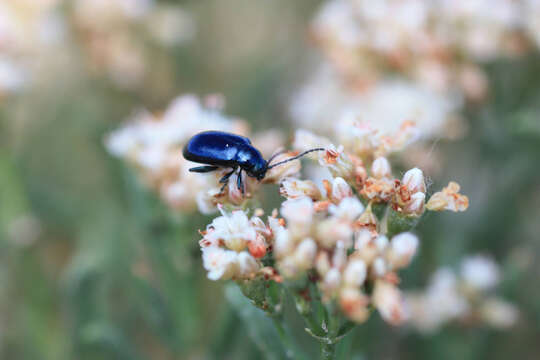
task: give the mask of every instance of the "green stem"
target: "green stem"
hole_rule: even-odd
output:
[[[289,332],[282,316],[270,316],[276,329],[280,339],[285,349],[287,358],[291,359],[295,359],[295,355],[297,351],[296,347],[292,341],[292,336]]]
[[[321,359],[324,360],[331,360],[335,359],[335,356],[336,344],[333,343],[323,342],[321,344]]]

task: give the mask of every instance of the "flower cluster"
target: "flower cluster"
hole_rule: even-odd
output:
[[[55,72],[76,69],[79,64],[78,52],[82,49],[87,54],[84,58],[92,71],[106,75],[118,86],[129,89],[140,87],[156,66],[158,49],[185,43],[193,37],[195,30],[194,22],[191,16],[179,6],[161,4],[153,0],[78,0],[74,1],[58,0],[3,0],[0,4],[0,97],[20,92],[25,86],[33,85],[43,79],[43,83],[50,82],[50,73]],[[163,63],[158,68],[163,72],[173,65]],[[74,37],[80,47],[74,46]]]
[[[311,77],[293,98],[290,107],[291,116],[297,126],[308,128],[330,137],[334,142],[342,144],[347,148],[347,143],[354,142],[366,123],[381,134],[390,135],[405,122],[414,123],[417,130],[415,139],[439,137],[452,139],[461,136],[466,130],[460,111],[467,104],[476,104],[488,99],[489,80],[482,65],[504,57],[516,56],[526,53],[540,36],[540,2],[535,0],[459,0],[455,1],[399,0],[383,0],[375,2],[366,0],[327,0],[322,6],[313,21],[311,30],[315,42],[329,61],[317,67]],[[422,160],[413,158],[413,163]]]
[[[39,1],[25,0],[5,0],[0,3],[0,97],[20,91],[31,79],[38,67],[38,63],[43,62],[42,55],[59,43],[63,39],[65,25],[60,15],[59,8],[60,0]]]
[[[444,96],[409,81],[399,80],[382,80],[368,88],[354,89],[345,83],[332,68],[327,66],[320,69],[315,75],[294,97],[290,107],[291,116],[296,124],[329,136],[333,140],[349,148],[356,145],[362,137],[377,142],[383,146],[388,146],[381,138],[388,140],[393,139],[399,146],[386,150],[397,151],[416,140],[427,139],[438,136],[454,138],[463,132],[461,122],[457,112],[461,104],[460,98],[453,96]],[[401,137],[395,137],[395,131],[401,128],[408,131]]]
[[[482,322],[497,328],[506,328],[515,324],[518,318],[518,311],[514,306],[490,293],[500,280],[499,268],[495,262],[484,255],[476,255],[463,259],[459,273],[447,267],[439,269],[432,277],[427,288],[421,292],[408,292],[405,297],[408,310],[408,322],[422,332],[432,332],[451,321],[459,321],[465,323],[475,323]]]
[[[325,3],[313,22],[313,35],[330,59],[346,77],[362,84],[373,82],[388,72],[403,75],[436,91],[445,92],[459,90],[470,100],[483,100],[487,90],[487,79],[478,64],[501,57],[517,55],[526,51],[535,35],[534,22],[534,13],[538,14],[538,7],[534,9],[534,1],[498,0],[494,1],[484,0],[429,1],[421,0],[389,0],[379,1],[375,4],[367,0],[330,0]]]
[[[203,213],[215,212],[217,203],[242,204],[246,198],[236,186],[236,174],[232,175],[226,189],[222,190],[218,180],[231,169],[221,169],[211,174],[200,174],[187,171],[195,165],[182,158],[182,148],[192,136],[199,132],[209,130],[218,130],[247,135],[248,129],[244,121],[224,116],[220,110],[222,103],[221,97],[216,95],[207,97],[204,104],[194,95],[183,95],[174,100],[162,114],[153,114],[143,110],[138,112],[122,127],[112,132],[105,140],[107,149],[112,155],[126,160],[135,166],[146,183],[158,192],[163,200],[174,209],[185,211],[191,211],[197,207]],[[280,134],[275,131],[259,133],[253,137],[254,143],[264,142],[277,147],[281,142]],[[291,162],[286,166],[273,169],[268,173],[266,181],[297,171],[299,162]],[[246,194],[248,198],[260,184],[243,174],[246,186]],[[288,154],[280,154],[275,160],[283,159]],[[261,147],[262,152],[267,154],[268,148]]]
[[[215,219],[202,233],[201,246],[204,264],[210,279],[232,279],[250,282],[262,278],[283,284],[306,301],[310,301],[309,288],[314,286],[324,304],[337,304],[343,315],[354,322],[366,321],[372,307],[377,308],[384,319],[392,324],[399,324],[406,319],[406,308],[399,288],[398,270],[408,266],[416,253],[419,245],[418,237],[410,232],[426,209],[426,187],[422,170],[415,168],[407,171],[401,179],[394,179],[388,159],[379,155],[367,166],[363,159],[373,159],[379,147],[375,146],[366,149],[363,157],[350,154],[341,146],[337,147],[306,131],[299,131],[294,143],[309,147],[324,144],[324,151],[309,155],[331,174],[319,187],[314,181],[297,178],[298,169],[284,173],[277,180],[280,184],[280,194],[287,199],[264,223],[261,209],[254,210],[255,216],[249,218],[246,211],[236,210],[227,213],[222,208],[222,216]],[[463,211],[467,207],[435,206],[431,210],[444,210]],[[466,196],[454,193],[465,202]]]
[[[142,83],[154,64],[156,54],[150,58],[150,51],[156,52],[155,45],[170,46],[181,44],[192,39],[195,31],[194,21],[188,13],[178,6],[160,4],[152,0],[78,0],[74,2],[70,16],[83,46],[88,55],[89,66],[98,73],[107,75],[117,85],[123,88],[133,89]],[[147,49],[148,40],[153,41],[155,47],[151,50]]]

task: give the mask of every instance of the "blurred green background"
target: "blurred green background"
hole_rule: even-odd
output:
[[[247,119],[254,130],[279,127],[292,135],[286,108],[292,94],[322,55],[310,45],[307,28],[320,1],[195,0],[174,2],[192,14],[197,30],[193,40],[173,47],[147,47],[151,66],[140,87],[126,89],[117,86],[106,76],[91,69],[84,46],[85,36],[66,18],[67,42],[41,65],[47,70],[32,85],[16,95],[4,96],[0,102],[0,359],[255,359],[277,355],[264,344],[273,337],[253,324],[259,315],[232,298],[226,301],[222,283],[207,281],[201,262],[196,229],[203,228],[210,218],[172,214],[138,182],[132,171],[105,151],[102,138],[140,107],[161,110],[179,93],[222,93],[227,100],[226,113]],[[537,359],[540,353],[540,56],[534,53],[526,58],[487,65],[492,87],[488,106],[467,108],[465,115],[470,130],[464,139],[435,142],[443,171],[432,179],[434,190],[457,178],[472,203],[467,213],[432,215],[416,229],[422,239],[421,254],[403,275],[403,288],[421,287],[439,265],[456,265],[464,254],[481,251],[493,255],[502,265],[504,276],[499,292],[519,307],[521,314],[519,324],[506,332],[454,324],[431,336],[422,336],[412,331],[388,326],[376,315],[346,340],[354,359]],[[319,346],[303,332],[301,322],[291,313],[295,333],[309,354],[317,354]],[[69,2],[61,11],[70,12]]]

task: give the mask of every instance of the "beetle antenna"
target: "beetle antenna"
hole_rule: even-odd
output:
[[[268,159],[267,163],[269,164],[278,156],[286,152],[287,150],[284,148],[280,148]]]
[[[303,152],[298,155],[293,157],[274,164],[270,166],[268,166],[268,170],[272,168],[283,164],[297,159],[309,153],[317,151],[323,151],[326,149],[324,148],[315,148]]]

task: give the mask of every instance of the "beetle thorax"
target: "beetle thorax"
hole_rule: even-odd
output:
[[[265,176],[267,168],[267,164],[261,154],[256,148],[250,147],[241,150],[237,155],[241,168],[245,170],[249,176],[254,177],[260,180]]]

